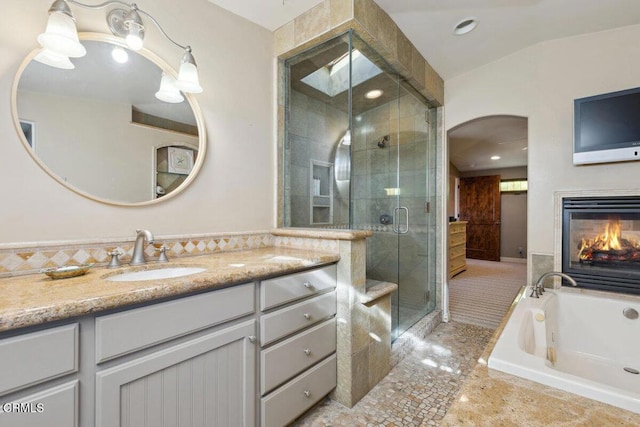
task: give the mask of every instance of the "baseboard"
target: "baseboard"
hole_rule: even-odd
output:
[[[526,264],[527,262],[526,258],[522,258],[506,257],[501,257],[500,260],[501,262],[505,262],[520,263]]]

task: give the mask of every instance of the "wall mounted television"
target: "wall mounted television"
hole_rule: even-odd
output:
[[[626,90],[582,98],[574,100],[574,144],[573,161],[574,165],[640,160],[640,88]]]

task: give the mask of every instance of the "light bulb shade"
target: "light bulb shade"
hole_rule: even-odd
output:
[[[74,65],[70,60],[68,56],[60,55],[50,50],[45,48],[40,51],[33,59],[39,62],[56,68],[65,69],[73,69],[76,67]]]
[[[135,31],[130,31],[127,35],[125,39],[127,45],[130,49],[135,51],[140,50],[143,46],[143,37],[141,37],[140,33],[141,32],[133,30]]]
[[[79,41],[78,35],[74,20],[70,15],[60,12],[51,12],[49,16],[45,33],[40,34],[37,39],[41,46],[59,55],[70,57],[83,57],[86,53],[86,49]]]
[[[159,91],[155,95],[156,98],[164,102],[171,103],[179,103],[184,101],[184,98],[180,92],[176,85],[175,79],[169,75],[163,74]]]
[[[176,84],[179,89],[187,93],[199,93],[203,92],[203,88],[199,85],[199,78],[194,57],[191,53],[190,47],[188,46],[182,59],[178,77]]]
[[[130,49],[134,50],[138,50],[143,47],[144,33],[144,25],[134,3],[131,10],[126,15],[124,19],[124,27],[127,32],[127,34],[125,38],[126,42]]]

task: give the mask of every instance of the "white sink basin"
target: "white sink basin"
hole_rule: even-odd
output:
[[[191,267],[172,267],[168,268],[164,268],[124,273],[112,276],[106,278],[105,280],[117,282],[140,281],[156,280],[180,277],[200,273],[206,270],[205,268]]]

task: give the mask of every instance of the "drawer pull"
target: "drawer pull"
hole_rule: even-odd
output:
[[[312,283],[308,281],[305,281],[303,284],[303,285],[305,288],[310,289],[314,287]]]
[[[256,336],[248,336],[249,341],[252,343],[254,343],[256,340]]]
[[[305,319],[310,320],[311,320],[311,315],[308,313],[304,313],[303,316]]]
[[[306,389],[303,393],[305,397],[310,398],[311,394],[311,392],[307,390]]]
[[[309,349],[304,349],[303,351],[306,356],[310,356],[311,354],[311,350]]]

